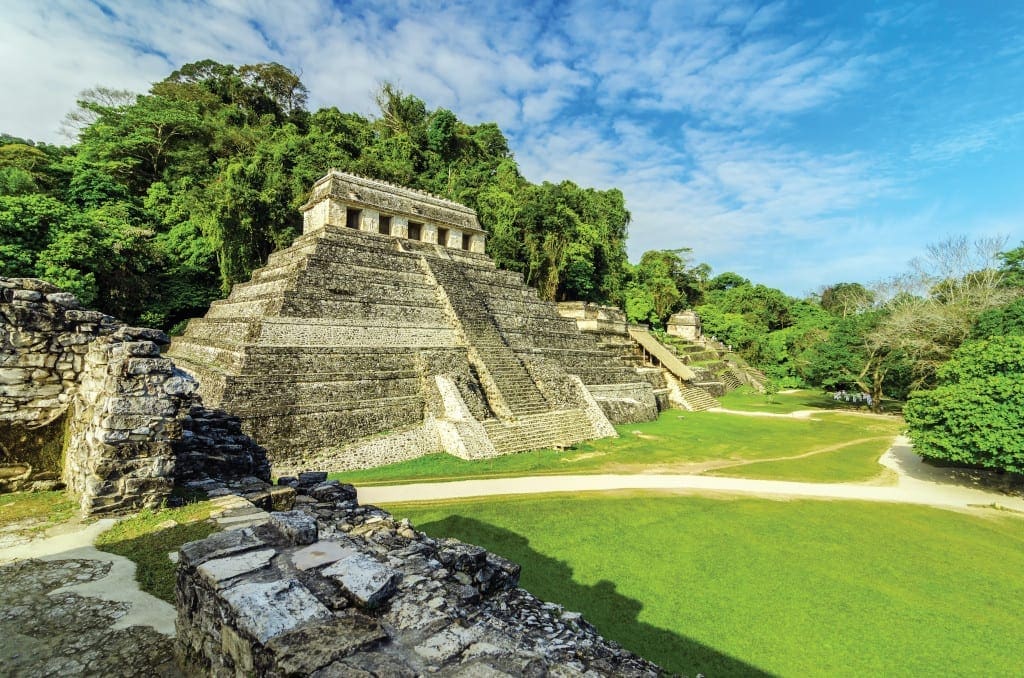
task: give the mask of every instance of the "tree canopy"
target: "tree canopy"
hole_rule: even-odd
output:
[[[208,304],[265,262],[271,252],[289,245],[302,228],[298,207],[305,202],[311,184],[331,167],[431,192],[475,208],[490,239],[489,250],[499,266],[520,272],[547,299],[575,299],[621,304],[629,268],[624,248],[629,217],[621,191],[584,188],[572,182],[532,184],[522,177],[502,131],[493,123],[468,125],[447,109],[430,110],[422,100],[387,83],[377,93],[378,116],[369,117],[332,108],[307,111],[308,91],[297,75],[278,63],[229,65],[209,60],[183,65],[142,95],[101,87],[86,90],[65,121],[65,131],[78,137],[72,145],[60,148],[0,134],[0,272],[9,276],[43,276],[78,294],[84,302],[128,320],[166,328],[203,312]]]

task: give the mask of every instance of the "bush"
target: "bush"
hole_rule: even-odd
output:
[[[966,343],[955,351],[950,361],[938,371],[938,387],[912,393],[904,409],[904,414],[917,452],[926,458],[968,465],[974,465],[1024,474],[1024,438],[1020,433],[1024,428],[1024,336],[1007,336]]]

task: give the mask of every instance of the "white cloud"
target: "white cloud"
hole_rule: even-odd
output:
[[[632,216],[630,250],[635,258],[644,249],[689,246],[714,265],[759,275],[794,292],[817,279],[860,279],[858,269],[882,265],[898,225],[866,217],[873,202],[899,194],[909,172],[899,157],[904,149],[914,162],[940,163],[995,146],[1023,123],[1019,114],[980,122],[970,116],[941,135],[929,134],[886,153],[817,151],[795,140],[789,125],[798,117],[837,106],[880,73],[894,55],[871,50],[870,36],[836,30],[824,17],[799,17],[789,3],[663,0],[636,7],[613,7],[600,0],[578,0],[541,5],[419,2],[334,4],[325,0],[165,2],[160,0],[104,0],[104,5],[67,0],[34,3],[0,0],[0,78],[5,84],[5,99],[0,108],[0,131],[51,141],[79,91],[99,84],[141,92],[183,63],[208,58],[232,64],[279,61],[299,73],[312,94],[310,104],[373,113],[372,96],[382,81],[391,81],[435,107],[448,107],[467,122],[496,121],[506,131],[525,175],[534,181],[571,179],[582,185],[623,188]],[[882,10],[865,19],[873,31],[925,21],[929,13],[915,6]],[[793,270],[793,248],[828,248],[819,265]],[[911,222],[902,231],[928,230]]]

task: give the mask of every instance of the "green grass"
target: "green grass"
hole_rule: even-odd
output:
[[[50,491],[48,492],[19,492],[0,495],[0,526],[6,526],[29,520],[34,521],[29,529],[40,530],[72,518],[77,508],[77,503],[62,491]]]
[[[698,498],[633,494],[576,497],[557,495],[465,501],[439,505],[388,506],[434,536],[454,536],[483,546],[523,564],[522,585],[540,597],[580,611],[607,636],[676,672],[714,676],[774,674],[785,676],[923,676],[930,675],[995,676],[1020,675],[1024,616],[1019,612],[1024,589],[1024,518],[1007,513],[984,518],[921,507],[852,502]]]
[[[759,393],[749,386],[744,386],[733,390],[718,398],[723,408],[742,411],[767,412],[785,414],[800,410],[815,409],[832,409],[838,404],[832,400],[831,396],[821,391],[811,390],[800,390],[792,392],[774,394],[770,396]]]
[[[892,437],[883,437],[860,442],[855,442],[833,450],[798,459],[754,462],[740,466],[734,466],[708,471],[707,475],[805,482],[861,482],[874,479],[888,471],[877,462],[892,443]]]
[[[174,604],[175,565],[168,559],[168,553],[176,550],[186,542],[202,539],[218,530],[215,524],[208,520],[212,507],[208,500],[172,509],[144,510],[115,524],[111,529],[99,535],[95,546],[100,550],[124,556],[135,562],[137,566],[136,577],[142,590],[170,603]]]
[[[762,418],[716,413],[668,410],[657,421],[618,426],[620,438],[591,441],[568,451],[541,450],[477,461],[466,461],[444,454],[436,454],[373,469],[332,474],[336,478],[359,485],[435,480],[554,474],[690,472],[699,463],[722,459],[743,460],[771,459],[797,455],[860,439],[896,435],[901,423],[895,418],[871,418],[846,414],[826,414],[817,419]]]

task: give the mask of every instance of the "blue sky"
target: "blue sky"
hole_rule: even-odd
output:
[[[190,0],[50,0],[44,3],[0,0],[0,131],[59,143],[59,124],[80,90],[100,84],[142,92],[183,63],[207,58],[238,64],[277,60],[300,73],[310,92],[310,105],[373,113],[372,96],[381,81],[391,81],[435,107],[448,107],[467,122],[497,121],[505,131],[524,175],[532,181],[571,179],[583,185],[622,188],[632,215],[629,249],[634,262],[646,249],[692,247],[695,259],[799,295],[840,280],[868,282],[900,273],[926,246],[951,235],[1006,236],[1010,247],[1024,240],[1024,4],[1013,2],[697,2],[612,3],[587,1],[466,3]]]

